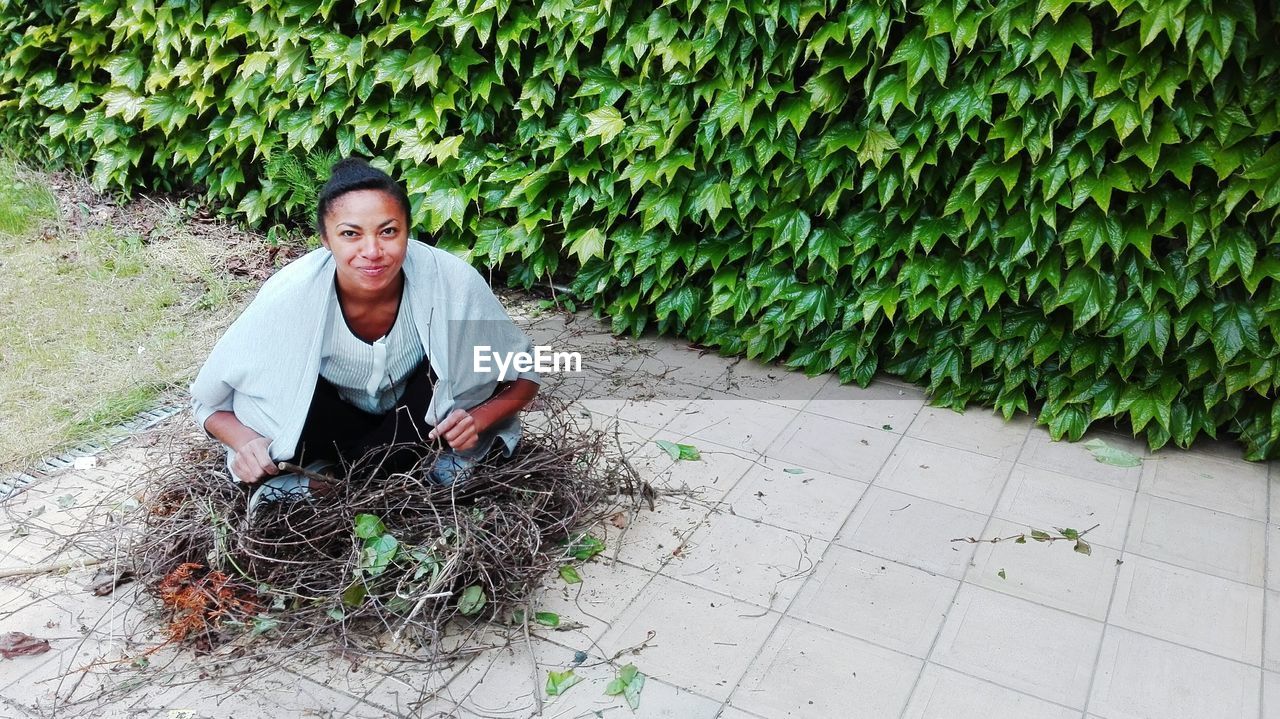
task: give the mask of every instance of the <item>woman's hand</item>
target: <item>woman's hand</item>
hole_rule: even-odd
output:
[[[460,408],[455,409],[428,434],[428,438],[433,440],[439,437],[443,438],[454,451],[464,451],[472,448],[478,443],[480,430],[476,420],[468,411]]]
[[[276,475],[279,471],[268,450],[271,441],[245,425],[230,411],[217,411],[206,419],[204,427],[207,432],[236,453],[231,469],[236,478],[247,483],[255,483],[267,475]]]
[[[231,468],[236,477],[247,483],[253,484],[259,481],[265,476],[278,474],[279,470],[269,453],[270,440],[264,437],[258,436],[235,448],[236,456]]]

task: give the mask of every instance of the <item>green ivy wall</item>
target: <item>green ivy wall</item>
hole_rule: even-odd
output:
[[[983,403],[1006,413],[1033,411],[1057,436],[1078,437],[1092,422],[1125,420],[1154,447],[1207,435],[1238,436],[1252,459],[1280,455],[1280,235],[1276,230],[1280,194],[1280,16],[1274,3],[1212,0],[707,0],[457,1],[361,0],[0,0],[0,135],[8,146],[88,170],[99,185],[127,190],[196,184],[253,224],[304,214],[307,193],[265,170],[271,158],[355,151],[383,157],[411,190],[419,220],[443,246],[504,269],[520,285],[565,278],[622,332],[656,328],[737,353],[865,383],[880,370],[922,383],[942,405]]]

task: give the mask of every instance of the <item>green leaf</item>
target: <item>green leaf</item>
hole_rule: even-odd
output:
[[[379,536],[366,540],[361,554],[360,567],[371,576],[377,576],[383,573],[396,556],[399,548],[399,542],[395,537],[389,534]]]
[[[113,84],[121,85],[133,91],[138,91],[142,89],[142,84],[145,78],[145,70],[140,60],[136,57],[120,54],[113,57],[107,61],[105,68],[111,75]]]
[[[560,616],[558,614],[550,612],[536,612],[534,617],[536,622],[542,625],[550,627],[558,627],[561,622]]]
[[[585,265],[589,259],[600,257],[604,257],[604,250],[607,237],[598,229],[593,227],[572,234],[567,248],[568,252],[578,257],[579,263]]]
[[[640,694],[643,689],[646,679],[645,675],[637,673],[631,679],[627,681],[624,690],[623,695],[629,706],[633,711],[638,710],[640,703]]]
[[[351,584],[341,595],[343,605],[349,607],[359,607],[367,596],[367,588],[362,581]]]
[[[1040,32],[1047,32],[1049,36],[1047,48],[1061,71],[1065,71],[1072,49],[1079,46],[1087,55],[1092,56],[1093,52],[1092,40],[1093,32],[1091,25],[1087,17],[1082,12],[1072,15],[1052,28],[1043,28]]]
[[[588,125],[586,133],[588,137],[600,137],[602,143],[608,143],[625,129],[625,124],[619,111],[611,106],[606,106],[586,114]]]
[[[482,586],[478,585],[470,585],[462,593],[458,601],[458,608],[461,614],[465,616],[471,616],[480,612],[487,602],[487,596]]]
[[[1074,540],[1079,539],[1079,533],[1077,530],[1070,528],[1060,528],[1057,530],[1059,534],[1067,539]]]
[[[1086,555],[1091,555],[1091,547],[1085,540],[1077,540],[1074,545],[1074,551]]]
[[[446,223],[451,222],[461,230],[468,202],[465,192],[457,187],[441,186],[432,189],[424,198],[423,205],[428,211],[431,217],[430,228],[433,233],[440,231]]]
[[[112,89],[104,93],[102,97],[105,103],[107,117],[119,115],[126,121],[131,121],[143,110],[144,98],[128,90],[120,89]]]
[[[774,230],[774,237],[773,248],[786,247],[798,250],[803,246],[811,231],[811,220],[808,214],[797,208],[770,213],[762,220],[762,224]]]
[[[690,445],[682,444],[678,444],[665,440],[655,440],[655,443],[669,455],[674,460],[681,461],[679,460],[695,461],[700,460],[700,454],[696,448]]]
[[[858,160],[863,164],[870,163],[877,168],[882,168],[887,160],[889,153],[899,148],[898,143],[884,125],[875,125],[867,129],[857,152]]]
[[[580,677],[576,676],[573,669],[569,669],[561,672],[551,671],[548,674],[545,690],[549,696],[559,696],[580,681]]]
[[[279,620],[270,617],[265,615],[258,615],[253,622],[250,637],[256,637],[276,629],[280,624]]]
[[[1223,302],[1214,307],[1214,324],[1212,332],[1212,343],[1220,363],[1224,365],[1233,359],[1246,347],[1256,353],[1259,348],[1260,338],[1257,318],[1252,307],[1244,303],[1230,302]]]
[[[583,533],[569,543],[567,551],[569,555],[580,561],[586,561],[604,551],[605,547],[604,543],[597,538],[589,534]]]
[[[1049,534],[1041,530],[1035,529],[1033,528],[1030,535],[1033,540],[1042,542],[1047,541],[1052,537]]]
[[[559,572],[560,577],[568,584],[582,583],[582,579],[576,568],[570,565],[565,565],[560,567]]]
[[[898,47],[889,60],[888,65],[904,64],[909,71],[908,88],[914,85],[930,71],[934,73],[939,84],[944,84],[950,57],[950,46],[946,36],[925,37],[924,27],[919,27],[908,35]]]
[[[429,145],[428,155],[438,164],[442,164],[447,159],[454,159],[458,158],[459,153],[463,139],[463,135],[453,135],[442,139]]]
[[[357,514],[354,520],[355,533],[358,538],[363,539],[371,539],[379,536],[385,533],[386,529],[381,519],[375,515],[367,514]]]
[[[1092,439],[1082,444],[1093,454],[1095,461],[1118,467],[1139,467],[1142,463],[1142,458],[1129,452],[1109,445],[1101,439]]]
[[[623,695],[628,704],[633,711],[639,709],[640,699],[640,694],[643,689],[646,677],[638,671],[634,664],[628,664],[620,668],[618,675],[606,686],[605,694],[611,696]]]
[[[692,197],[689,206],[689,212],[692,216],[704,212],[714,223],[721,212],[732,207],[731,192],[729,184],[725,182],[712,182],[703,186],[699,192]]]
[[[1208,253],[1210,277],[1214,282],[1218,282],[1225,277],[1232,266],[1237,267],[1240,277],[1248,277],[1253,271],[1258,248],[1254,241],[1246,232],[1232,228],[1223,231]]]

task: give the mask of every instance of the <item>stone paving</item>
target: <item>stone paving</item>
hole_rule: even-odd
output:
[[[1082,444],[1056,443],[1024,416],[1008,422],[981,409],[958,413],[928,406],[919,389],[882,379],[864,389],[704,353],[668,340],[617,341],[587,319],[566,333],[563,319],[553,315],[530,326],[537,341],[584,352],[586,375],[564,378],[594,391],[579,407],[594,422],[614,422],[634,464],[664,494],[624,528],[599,527],[609,550],[583,568],[581,586],[550,582],[532,604],[583,628],[538,632],[529,641],[481,652],[440,672],[384,664],[290,663],[180,684],[144,681],[147,667],[101,672],[75,686],[78,669],[162,643],[154,623],[139,606],[85,591],[92,570],[0,582],[0,632],[19,630],[50,639],[54,652],[0,661],[0,716],[191,717],[564,717],[1017,719],[1280,718],[1280,473],[1271,465],[1243,462],[1236,447],[1223,443],[1150,453],[1133,439],[1100,431],[1089,435],[1144,458],[1134,469],[1099,463]],[[58,559],[57,528],[75,525],[77,506],[159,456],[157,448],[132,447],[44,480],[3,505],[13,527],[0,536],[0,568]],[[648,676],[637,712],[604,693],[614,656]],[[1071,541],[975,543],[961,541],[1094,526],[1088,555],[1073,550]],[[106,705],[56,703],[131,681],[139,687]],[[542,692],[548,672],[574,667],[584,680],[557,698]],[[659,439],[696,446],[702,459],[674,461],[653,442]],[[196,662],[201,659],[166,649],[153,654],[150,664]]]

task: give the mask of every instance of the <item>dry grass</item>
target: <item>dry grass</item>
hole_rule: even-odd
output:
[[[171,389],[188,383],[218,336],[239,311],[264,273],[264,241],[230,227],[192,217],[171,200],[143,200],[123,206],[90,191],[86,182],[74,177],[38,173],[0,156],[0,189],[10,206],[24,209],[0,214],[0,317],[0,422],[0,472],[18,469],[45,455],[86,439],[144,409]]]

